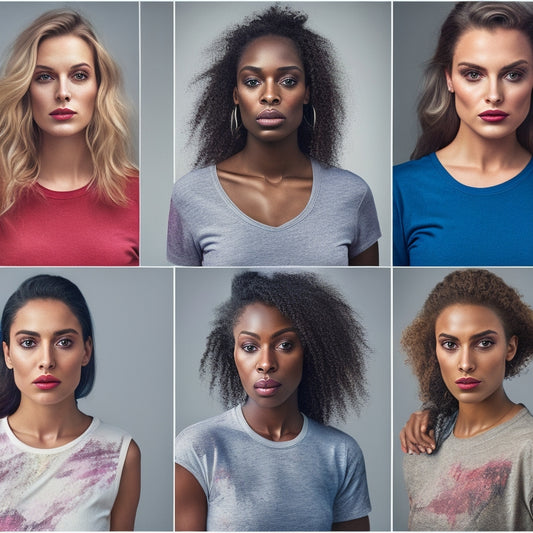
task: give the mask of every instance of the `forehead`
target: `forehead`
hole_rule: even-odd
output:
[[[77,318],[71,310],[64,302],[54,299],[32,299],[20,308],[15,315],[12,326],[12,330],[17,327],[23,327],[26,329],[38,329],[49,328],[54,330],[64,328],[66,324],[77,329],[82,329]]]
[[[533,53],[530,40],[521,30],[498,28],[494,29],[474,28],[463,33],[457,42],[454,52],[453,60],[455,64],[462,61],[480,64],[481,67],[485,64],[500,64],[505,65],[521,59],[525,59],[529,61],[533,61]]]
[[[239,69],[246,65],[260,66],[264,64],[276,63],[280,66],[296,65],[303,69],[303,63],[300,57],[296,44],[290,38],[276,35],[266,35],[257,38],[248,43],[242,51],[238,64]]]
[[[242,309],[235,323],[235,328],[241,328],[245,326],[248,329],[256,329],[286,327],[292,326],[291,321],[287,318],[275,307],[259,302],[255,302],[250,304],[249,304]]]
[[[482,305],[464,304],[455,304],[447,307],[441,311],[436,320],[435,325],[435,333],[437,334],[444,332],[458,336],[462,334],[470,334],[488,329],[500,331],[504,329],[503,324],[496,312],[490,308]]]
[[[46,38],[40,42],[37,53],[37,63],[42,65],[51,66],[56,63],[64,63],[70,66],[81,63],[86,63],[92,66],[94,62],[93,51],[87,42],[78,36],[71,34],[56,36]]]

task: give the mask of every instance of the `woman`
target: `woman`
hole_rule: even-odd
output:
[[[531,455],[533,451],[533,420],[527,408],[510,400],[503,387],[503,378],[517,375],[533,357],[533,310],[523,301],[518,293],[493,273],[483,270],[454,271],[433,289],[417,317],[403,332],[402,345],[419,383],[420,395],[434,423],[437,448],[431,454],[405,455],[404,474],[410,503],[409,530],[533,530],[533,478],[531,468]],[[420,442],[412,442],[403,432],[403,446],[413,453]]]
[[[128,156],[129,134],[119,69],[99,42],[88,22],[75,11],[59,10],[45,13],[20,34],[13,45],[0,79],[0,246],[2,250],[0,265],[139,265],[138,232],[138,172]]]
[[[462,2],[456,5],[443,24],[437,49],[427,69],[418,109],[422,131],[410,161],[394,168],[394,265],[533,265],[533,243],[520,237],[533,231],[529,206],[533,197],[533,164],[531,157],[533,146],[533,125],[531,117],[531,103],[533,84],[533,13],[530,7],[522,3]],[[490,246],[487,242],[495,242],[498,246]]]
[[[364,181],[350,173],[332,167],[338,151],[343,114],[342,100],[338,86],[339,79],[329,42],[305,27],[306,15],[275,6],[228,30],[213,46],[214,59],[210,67],[194,81],[204,87],[190,124],[193,138],[198,140],[197,168],[202,166],[176,182],[170,207],[167,250],[170,262],[183,265],[378,264],[377,241],[380,235],[372,194]],[[217,97],[213,98],[213,87],[217,88]]]
[[[310,274],[275,274],[271,277],[255,272],[245,272],[234,277],[231,296],[218,310],[201,363],[201,374],[209,378],[211,390],[217,389],[224,405],[232,408],[223,414],[186,428],[176,439],[176,528],[180,530],[293,530],[368,529],[369,502],[363,456],[359,447],[351,437],[335,429],[323,425],[336,416],[342,416],[349,406],[359,407],[364,397],[364,377],[366,345],[362,329],[349,307],[334,290]],[[277,510],[265,517],[258,509]]]
[[[77,399],[86,396],[92,388],[95,370],[93,329],[90,314],[84,298],[76,285],[60,276],[38,275],[24,281],[6,303],[1,320],[2,343],[4,357],[0,359],[0,454],[2,458],[0,469],[0,530],[133,530],[140,489],[140,450],[128,434],[81,412],[77,406]]]

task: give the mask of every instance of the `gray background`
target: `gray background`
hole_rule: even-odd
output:
[[[173,73],[173,2],[141,2],[141,59],[142,63],[141,78],[141,198],[141,265],[166,265],[166,240],[168,213],[173,182],[173,157],[174,153],[173,134]],[[178,69],[176,76],[181,76]]]
[[[402,465],[403,454],[399,444],[399,432],[413,411],[419,409],[420,403],[418,396],[418,382],[405,362],[405,355],[401,350],[399,342],[402,331],[416,316],[428,295],[435,285],[455,269],[433,268],[410,268],[394,269],[393,281],[394,285],[393,297],[394,295],[393,318],[394,323],[393,340],[394,405],[393,412],[393,489],[394,530],[406,530],[409,507],[403,480]],[[489,269],[501,277],[507,284],[517,289],[527,303],[533,307],[533,270],[514,268]],[[526,368],[520,376],[505,381],[504,386],[511,400],[523,403],[531,409],[533,405],[533,396],[530,371]]]
[[[342,85],[347,107],[343,152],[338,165],[362,176],[372,188],[383,236],[379,241],[381,265],[390,265],[390,40],[390,20],[391,8],[389,2],[290,2],[286,3],[309,14],[309,27],[331,40],[338,54],[339,64],[347,76]],[[210,63],[203,52],[227,27],[273,4],[262,2],[176,2],[176,133],[176,156],[175,175],[176,179],[191,171],[195,151],[187,142],[186,124],[190,116],[197,93],[188,87],[191,79]],[[160,255],[149,259],[150,263],[164,264],[166,242],[161,229],[152,237],[159,240]],[[217,88],[213,87],[213,97],[217,95]]]
[[[323,279],[338,288],[358,315],[368,334],[368,342],[373,351],[369,358],[367,375],[369,387],[369,399],[360,416],[352,415],[344,423],[332,423],[337,427],[355,437],[364,452],[371,500],[373,509],[370,515],[371,529],[384,531],[390,529],[390,311],[390,269],[376,269],[323,268],[305,270],[315,272]],[[183,268],[176,271],[176,432],[193,423],[215,415],[223,411],[216,399],[210,396],[208,384],[199,380],[198,371],[200,359],[205,347],[205,340],[210,331],[210,324],[214,317],[213,310],[230,296],[231,280],[238,269],[205,269]]]
[[[101,43],[111,55],[121,69],[127,101],[131,109],[130,117],[132,140],[134,154],[138,154],[138,131],[139,69],[138,6],[136,2],[1,2],[0,3],[0,47],[2,63],[7,57],[7,50],[19,34],[39,16],[50,9],[66,8],[76,10],[91,23]]]
[[[415,146],[419,131],[416,110],[420,88],[426,64],[432,57],[436,48],[441,26],[448,14],[455,4],[451,2],[394,2],[393,10],[394,14],[393,101],[393,163],[398,164],[408,160]]]
[[[76,283],[86,298],[93,319],[96,372],[95,386],[89,396],[79,401],[79,406],[82,411],[129,432],[140,447],[142,456],[141,495],[136,522],[136,530],[171,530],[173,525],[172,428],[172,385],[173,273],[171,269],[152,269],[20,268],[1,268],[0,273],[0,303],[1,309],[20,283],[31,276],[42,273],[61,275]]]

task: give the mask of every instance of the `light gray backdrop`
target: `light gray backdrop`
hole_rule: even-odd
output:
[[[373,530],[390,530],[390,525],[390,269],[376,269],[323,268],[304,270],[315,272],[323,279],[338,288],[358,315],[367,332],[369,344],[373,351],[368,360],[368,371],[369,399],[359,418],[353,415],[344,423],[332,424],[353,436],[362,448],[365,458],[372,508],[370,523]],[[176,431],[223,411],[216,398],[210,398],[208,384],[199,380],[198,370],[201,357],[214,315],[214,309],[230,296],[231,282],[238,269],[207,269],[181,268],[176,271]]]
[[[173,34],[173,2],[141,2],[141,59],[142,63],[141,76],[141,198],[141,265],[166,265],[166,239],[168,212],[173,182],[173,160],[174,150],[173,127],[173,79],[174,75]],[[181,75],[178,69],[177,78]]]
[[[397,164],[407,161],[415,146],[419,131],[416,110],[419,93],[426,64],[432,57],[436,48],[441,26],[448,14],[454,6],[454,2],[395,2],[393,7],[394,15],[393,98],[393,163]]]
[[[138,4],[134,2],[30,2],[2,2],[0,4],[0,48],[2,64],[6,58],[8,49],[19,34],[39,16],[49,10],[61,8],[73,9],[89,20],[102,44],[120,67],[124,80],[124,85],[127,101],[131,109],[131,129],[134,154],[138,154],[138,133],[139,67]]]
[[[309,14],[309,27],[331,40],[338,54],[339,65],[347,76],[343,85],[347,108],[344,141],[344,151],[340,160],[340,166],[362,176],[369,184],[373,193],[383,236],[379,241],[381,265],[390,265],[390,20],[391,8],[389,2],[290,2],[286,4]],[[262,2],[176,2],[176,154],[175,179],[191,171],[196,149],[188,143],[186,123],[190,117],[199,88],[190,88],[189,84],[194,76],[210,63],[203,52],[224,30],[255,12],[263,10],[273,4]],[[213,86],[213,97],[217,96],[217,88]]]
[[[420,402],[418,398],[418,382],[405,362],[405,355],[401,350],[399,342],[403,330],[415,317],[420,310],[430,291],[453,269],[435,268],[411,268],[394,269],[393,281],[394,287],[393,294],[394,300],[393,313],[394,329],[393,333],[394,355],[393,369],[394,377],[393,384],[394,392],[393,415],[393,459],[394,467],[393,486],[394,530],[407,530],[407,521],[409,509],[408,500],[403,481],[402,464],[403,459],[398,437],[400,431],[412,412],[420,408]],[[533,307],[533,270],[514,268],[489,269],[501,277],[507,284],[517,289],[529,305]],[[533,405],[533,393],[531,387],[531,375],[526,368],[521,376],[504,381],[505,390],[513,402],[522,402],[531,409]]]
[[[76,283],[86,298],[93,319],[96,372],[95,386],[89,396],[79,401],[79,406],[82,411],[129,432],[141,449],[141,497],[136,520],[136,530],[171,530],[173,525],[172,389],[173,273],[171,269],[99,268],[1,268],[0,273],[0,306],[2,310],[8,298],[26,278],[42,273],[64,276]]]

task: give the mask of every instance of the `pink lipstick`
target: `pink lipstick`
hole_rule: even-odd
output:
[[[48,375],[42,375],[32,382],[32,383],[42,390],[49,390],[54,388],[60,385],[61,381],[57,378],[52,375],[46,374]]]
[[[285,121],[286,117],[281,113],[275,109],[268,108],[264,110],[257,115],[256,120],[261,127],[270,128],[274,128],[280,126]]]
[[[62,121],[71,119],[76,113],[76,112],[68,108],[57,108],[49,114],[54,119]]]
[[[478,115],[481,119],[487,122],[494,123],[503,121],[508,115],[508,114],[502,111],[498,110],[488,110]]]
[[[454,382],[459,386],[459,388],[463,390],[470,390],[478,386],[478,385],[482,382],[473,378],[460,378]]]
[[[270,396],[274,395],[281,386],[282,384],[272,379],[260,379],[254,384],[254,388],[260,396]]]

